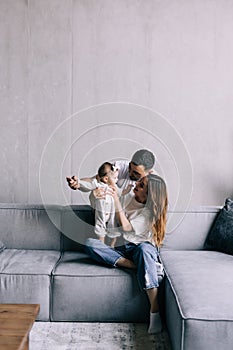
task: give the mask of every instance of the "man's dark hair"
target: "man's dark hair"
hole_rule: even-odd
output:
[[[143,165],[146,171],[147,170],[152,169],[154,166],[155,162],[155,158],[153,154],[153,153],[145,149],[140,149],[142,150],[138,150],[132,157],[132,163],[136,165],[136,166],[141,165]]]

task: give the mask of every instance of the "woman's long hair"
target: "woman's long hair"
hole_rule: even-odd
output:
[[[165,235],[166,225],[166,216],[168,203],[167,194],[166,184],[162,178],[154,174],[150,174],[147,176],[148,180],[148,195],[147,199],[146,206],[150,211],[151,215],[150,216],[150,221],[153,237],[154,243],[155,241],[156,246],[160,247],[163,241]]]

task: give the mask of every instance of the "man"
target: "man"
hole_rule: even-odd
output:
[[[144,149],[142,149],[135,152],[130,162],[124,160],[116,161],[115,164],[119,171],[117,185],[123,193],[128,193],[135,184],[135,182],[139,180],[149,174],[153,172],[153,168],[155,164],[155,157],[151,151]],[[92,190],[91,185],[90,188],[80,181],[80,184],[76,175],[71,177],[67,177],[67,181],[70,188],[74,190],[88,191]],[[94,193],[97,198],[101,198],[104,196],[103,189],[97,188]],[[85,181],[85,184],[92,181],[97,176],[93,176],[95,177],[82,179]]]

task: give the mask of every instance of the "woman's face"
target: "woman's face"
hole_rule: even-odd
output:
[[[145,204],[147,200],[148,188],[148,179],[147,177],[143,177],[143,178],[136,182],[136,183],[135,187],[133,191],[135,195],[135,199],[139,202]]]

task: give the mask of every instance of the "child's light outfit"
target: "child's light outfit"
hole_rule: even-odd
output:
[[[100,237],[105,237],[106,235],[111,238],[115,238],[120,236],[121,234],[117,228],[115,217],[115,211],[114,200],[111,195],[107,194],[104,199],[99,199],[94,197],[92,191],[89,197],[92,208],[95,210],[95,233]],[[103,188],[106,192],[109,188],[108,185],[93,178],[91,182],[79,180],[80,185],[84,186],[89,188],[89,190],[93,190],[98,187],[99,188]]]
[[[135,185],[135,181],[131,180],[129,176],[129,162],[124,160],[119,160],[115,162],[115,166],[118,170],[119,171],[118,176],[118,180],[117,185],[119,192],[119,196],[121,195],[122,191],[127,189],[129,185],[130,186],[134,186]],[[79,190],[84,191],[82,192],[87,192],[94,189],[92,181],[96,180],[97,179],[93,178],[92,177],[91,182],[80,180],[79,182],[80,186]]]

